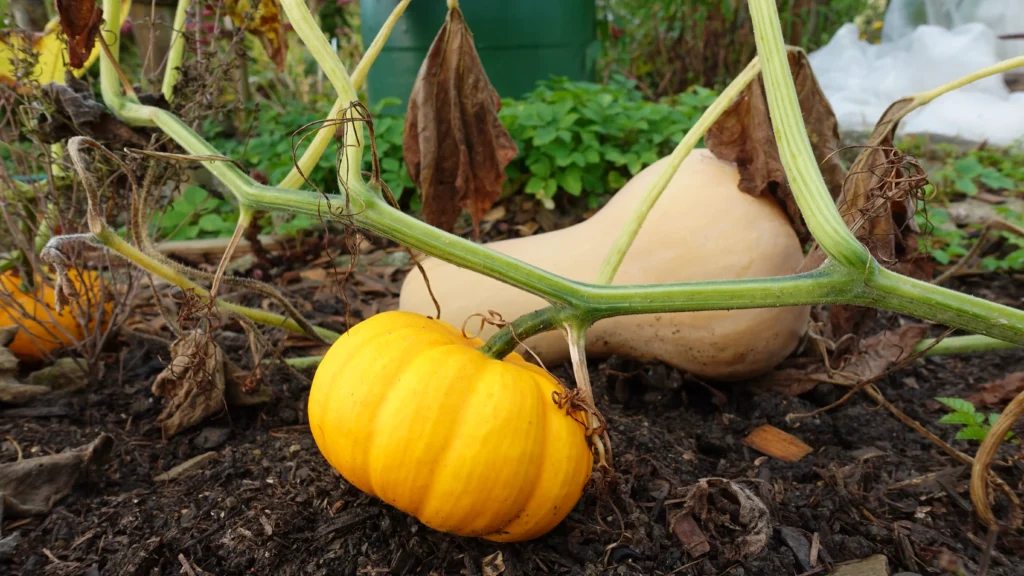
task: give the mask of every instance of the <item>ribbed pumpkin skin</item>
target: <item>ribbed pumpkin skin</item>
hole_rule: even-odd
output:
[[[435,530],[498,541],[526,541],[550,531],[568,514],[579,499],[592,471],[592,456],[581,425],[554,404],[551,393],[562,389],[551,375],[514,354],[499,362],[475,349],[483,342],[466,338],[451,325],[413,313],[396,311],[381,313],[353,327],[332,346],[316,371],[308,403],[309,422],[317,445],[330,464],[356,487],[410,514]]]
[[[0,274],[0,328],[16,326],[20,329],[7,347],[14,355],[23,360],[37,360],[45,358],[48,354],[60,348],[73,345],[84,340],[87,334],[85,329],[77,320],[69,306],[58,315],[55,310],[55,294],[52,288],[37,281],[34,293],[25,293],[20,290],[21,278],[11,271]],[[97,312],[101,293],[100,279],[93,271],[85,271],[82,276],[72,272],[72,282],[82,295],[82,305],[94,305]],[[106,302],[104,320],[108,320],[112,307],[111,302]]]

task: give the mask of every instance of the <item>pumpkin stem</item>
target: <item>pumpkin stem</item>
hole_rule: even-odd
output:
[[[605,423],[603,417],[597,408],[590,380],[586,358],[585,341],[587,326],[582,323],[569,321],[565,323],[565,327],[578,394],[578,403],[587,416],[587,436],[597,453],[599,469],[611,472],[612,468],[612,456],[610,439],[607,434]]]

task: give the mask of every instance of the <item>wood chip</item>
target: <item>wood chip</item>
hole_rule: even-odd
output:
[[[672,530],[676,537],[684,546],[688,554],[694,558],[698,557],[710,551],[710,545],[707,538],[694,519],[689,513],[682,513],[676,516],[672,524]]]
[[[769,456],[791,463],[797,462],[812,452],[812,448],[794,436],[770,425],[766,424],[755,429],[743,440],[744,444]]]
[[[197,472],[208,463],[218,458],[218,453],[214,451],[210,451],[190,459],[174,467],[169,470],[154,477],[154,482],[161,482],[172,481],[192,474]]]
[[[832,576],[889,576],[888,560],[885,555],[875,555],[867,558],[835,566]]]

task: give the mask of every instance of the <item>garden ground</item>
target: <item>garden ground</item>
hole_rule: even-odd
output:
[[[157,422],[162,403],[149,391],[154,378],[166,365],[169,350],[158,342],[131,337],[111,348],[105,377],[87,389],[0,411],[1,462],[84,446],[105,432],[115,440],[111,461],[81,482],[47,514],[26,519],[4,518],[0,538],[19,534],[17,545],[1,550],[3,570],[24,574],[152,575],[161,574],[465,574],[469,575],[598,574],[786,575],[828,573],[830,565],[884,554],[890,572],[975,574],[987,532],[974,518],[967,489],[970,472],[862,394],[824,414],[787,422],[787,414],[811,412],[838,399],[845,390],[826,384],[795,398],[752,382],[706,386],[662,365],[613,359],[590,364],[600,408],[606,417],[615,452],[616,480],[607,493],[590,486],[572,514],[554,531],[531,543],[501,544],[440,534],[348,485],[322,458],[304,421],[309,379],[278,367],[265,378],[275,397],[266,406],[233,409],[165,442]],[[937,424],[945,411],[933,398],[970,396],[980,385],[1024,370],[1024,350],[919,360],[879,382],[879,389],[901,410],[961,449],[972,453],[975,447],[954,439],[955,427]],[[764,551],[741,559],[727,559],[721,547],[743,533],[722,525],[705,530],[712,552],[693,558],[686,547],[700,548],[677,520],[684,489],[709,476],[729,479],[749,488],[769,506],[771,534]],[[311,320],[336,329],[345,327],[330,259],[307,249],[312,241],[288,264],[271,265],[270,274],[293,295]],[[397,291],[409,267],[401,251],[371,244],[345,288],[355,320],[397,305]],[[796,464],[764,456],[742,443],[748,432],[765,423],[787,431],[814,449]],[[1022,294],[1012,278],[990,274],[959,279],[954,288],[1019,307]],[[1000,535],[988,574],[1024,575],[1024,536]],[[536,219],[521,199],[506,202],[485,226],[488,237],[503,236]],[[995,467],[1021,491],[1024,463],[1017,446],[1004,446]],[[244,364],[249,345],[238,327],[227,324],[217,340],[232,359]],[[175,466],[209,453],[191,472],[172,480],[156,478]],[[901,319],[883,314],[876,328],[895,328]],[[159,327],[159,316],[142,305],[139,314]],[[553,370],[562,380],[572,380],[568,365]],[[290,338],[293,351],[304,343]],[[541,230],[560,223],[541,222]],[[727,499],[717,503],[728,513]]]

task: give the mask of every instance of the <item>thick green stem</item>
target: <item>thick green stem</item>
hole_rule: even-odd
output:
[[[359,100],[350,77],[344,65],[317,24],[304,0],[281,0],[281,5],[294,29],[324,72],[338,94],[338,100],[346,101],[350,104]],[[362,126],[357,122],[349,122],[345,129],[345,156],[347,164],[347,181],[350,185],[361,180],[362,136]]]
[[[318,128],[314,137],[298,161],[278,186],[282,188],[300,188],[304,182],[303,175],[309,176],[327,148],[334,134],[333,126],[329,123]],[[352,85],[357,92],[364,83],[370,68],[382,49],[395,25],[405,10],[411,0],[403,0],[397,4],[371,44],[367,49],[352,74]],[[351,104],[351,100],[346,100],[345,96],[338,96],[328,115],[329,119],[339,119],[343,110]]]
[[[186,25],[187,11],[192,0],[179,0],[172,25],[171,38],[162,86],[162,92],[166,101],[172,102],[174,89],[180,77],[180,70],[183,60],[185,48],[184,30]]]
[[[549,331],[564,324],[572,315],[568,310],[558,307],[547,307],[522,316],[509,323],[485,343],[479,350],[494,358],[502,358],[512,352],[525,340],[537,334]]]
[[[760,72],[760,63],[755,57],[740,75],[734,79],[702,115],[697,122],[687,133],[674,150],[658,177],[636,207],[607,254],[596,279],[597,284],[608,284],[612,282],[620,266],[648,215],[689,153],[693,150],[704,135],[747,86]]]
[[[809,141],[787,57],[775,0],[750,0],[749,4],[771,121],[783,166],[795,199],[811,233],[829,257],[847,267],[865,269],[872,256],[850,231],[837,210],[819,169]]]

